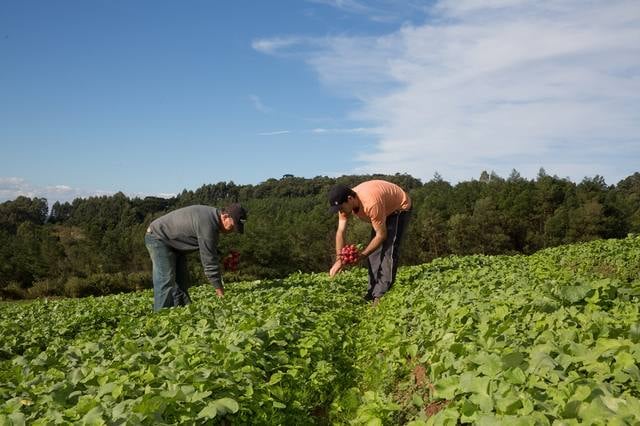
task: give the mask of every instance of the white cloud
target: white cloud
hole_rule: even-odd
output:
[[[252,48],[260,52],[268,54],[274,54],[303,43],[309,42],[310,41],[303,38],[295,37],[276,37],[274,38],[268,38],[256,40],[252,41]]]
[[[50,208],[56,201],[63,202],[71,202],[77,198],[87,198],[93,196],[106,196],[113,195],[115,191],[95,190],[89,190],[77,188],[65,185],[39,186],[19,177],[0,177],[0,202],[13,200],[20,196],[24,196],[30,198],[46,198]],[[151,195],[163,198],[171,198],[177,194],[169,193],[148,194],[138,193],[128,194],[129,197],[143,197]]]
[[[379,132],[379,129],[373,128],[356,127],[358,128],[315,128],[310,131],[313,133],[325,134],[328,133],[345,133],[350,134],[348,133],[373,134]]]
[[[335,8],[347,14],[358,15],[362,16],[372,21],[390,23],[413,18],[423,10],[426,9],[425,1],[400,2],[393,0],[369,0],[365,1],[347,0],[306,0],[310,3],[319,4]]]
[[[522,6],[527,6],[533,3],[531,0],[440,0],[436,5],[436,9],[441,15],[448,16],[459,16],[474,13],[494,13],[500,10]],[[551,5],[545,5],[548,7]]]
[[[314,3],[327,5],[347,12],[354,13],[358,13],[363,14],[370,13],[372,9],[364,4],[354,0],[307,0],[311,3]]]
[[[298,133],[332,134],[374,134],[378,133],[381,129],[373,128],[358,127],[356,128],[315,128],[308,130],[302,130],[295,132],[288,130],[283,130],[264,132],[258,133],[259,136],[271,136],[287,134]]]
[[[32,198],[35,196],[30,186],[24,179],[16,177],[0,177],[0,201],[11,199],[13,199],[19,196],[24,196]]]
[[[275,131],[258,133],[259,136],[270,136],[286,134],[292,133],[288,130],[281,130],[279,131]]]
[[[309,44],[305,59],[326,85],[361,100],[361,108],[352,112],[351,119],[369,123],[377,130],[377,144],[373,152],[360,152],[358,172],[407,172],[424,179],[430,179],[436,170],[446,179],[455,181],[478,176],[481,169],[494,170],[505,177],[513,167],[532,178],[541,166],[549,172],[579,180],[585,176],[604,175],[611,184],[637,170],[640,157],[640,3],[636,0],[558,0],[553,2],[533,0],[442,0],[432,8],[429,21],[422,25],[405,25],[395,32],[379,37],[338,37],[321,39]]]
[[[51,206],[56,201],[71,201],[76,198],[82,198],[91,196],[108,195],[112,194],[113,192],[99,190],[89,191],[71,187],[67,185],[59,185],[41,186],[35,185],[23,178],[17,177],[0,177],[0,202],[12,200],[20,196],[32,198],[46,198]]]
[[[261,112],[266,113],[270,113],[271,109],[265,106],[261,100],[257,95],[249,95],[249,99],[250,99],[255,109]]]

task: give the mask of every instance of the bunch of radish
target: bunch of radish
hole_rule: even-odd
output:
[[[349,265],[357,263],[359,256],[359,251],[358,247],[354,244],[350,244],[343,247],[340,252],[340,259],[343,264]]]
[[[237,271],[239,262],[240,254],[239,252],[235,250],[231,250],[229,254],[223,259],[223,265],[225,270],[230,271]]]

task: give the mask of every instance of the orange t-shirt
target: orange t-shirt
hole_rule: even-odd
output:
[[[397,211],[405,211],[411,209],[411,200],[407,193],[398,185],[382,180],[372,180],[361,183],[352,189],[357,195],[360,201],[360,208],[357,214],[359,218],[365,221],[380,225],[385,223],[387,217]]]

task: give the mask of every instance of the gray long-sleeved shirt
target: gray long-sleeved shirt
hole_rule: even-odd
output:
[[[153,221],[149,227],[152,233],[174,249],[183,252],[199,251],[205,275],[215,288],[222,288],[223,286],[217,249],[219,238],[219,210],[214,207],[199,205],[194,205],[175,210]]]

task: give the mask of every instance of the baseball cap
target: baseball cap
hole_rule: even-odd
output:
[[[233,218],[235,224],[235,228],[238,233],[244,233],[244,224],[247,218],[247,211],[238,203],[234,203],[230,205],[224,210]]]
[[[347,201],[349,196],[353,194],[353,192],[350,188],[346,186],[341,184],[337,184],[331,188],[328,195],[330,207],[329,211],[332,213],[336,213],[340,208],[341,204]]]

